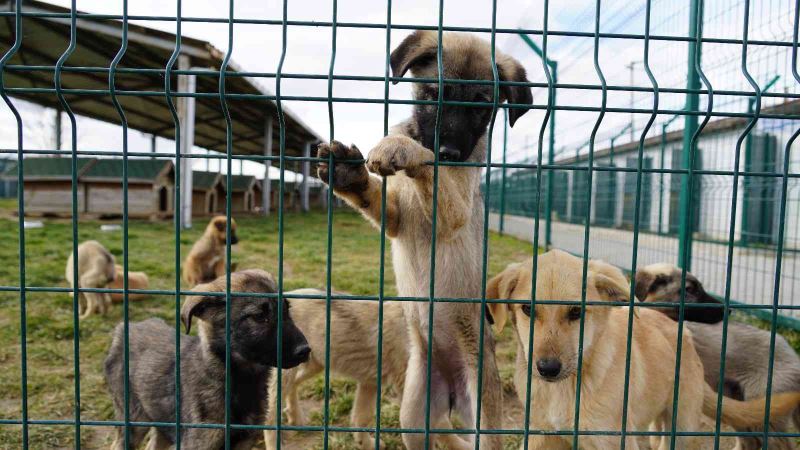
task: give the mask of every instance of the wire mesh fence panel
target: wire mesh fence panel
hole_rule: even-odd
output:
[[[787,418],[798,409],[797,350],[800,235],[798,40],[800,1],[691,0],[680,5],[664,0],[598,0],[574,6],[548,0],[467,2],[259,2],[232,0],[211,6],[184,2],[57,2],[0,0],[0,96],[4,101],[0,143],[0,313],[0,448],[133,448],[149,439],[148,448],[436,448],[647,448],[734,448],[736,438],[767,449],[800,439]],[[616,362],[598,371],[598,353]],[[703,349],[696,336],[712,336],[715,344]],[[743,357],[754,383],[739,371]],[[648,406],[665,405],[651,418]],[[659,379],[641,380],[648,369]]]

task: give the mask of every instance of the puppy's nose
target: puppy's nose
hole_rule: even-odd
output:
[[[537,369],[541,376],[548,378],[552,378],[557,376],[560,372],[562,367],[561,363],[558,359],[554,358],[542,358],[536,361],[536,365]]]
[[[444,146],[440,146],[439,155],[439,159],[443,161],[456,161],[460,158],[460,153],[457,149],[450,147]]]
[[[235,235],[231,235],[230,241],[232,246],[238,243],[239,241],[237,236]]]
[[[301,345],[297,346],[292,354],[292,358],[294,361],[305,362],[308,360],[311,351],[310,347],[306,344]]]

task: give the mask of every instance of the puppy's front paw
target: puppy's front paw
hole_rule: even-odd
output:
[[[348,192],[363,192],[368,186],[369,175],[363,163],[363,156],[358,148],[354,145],[346,146],[339,142],[334,140],[330,144],[326,143],[319,144],[317,158],[328,159],[332,153],[334,159],[333,186],[333,190]],[[318,175],[322,182],[328,184],[330,180],[330,170],[328,162],[320,162],[318,168]]]
[[[420,145],[415,141],[407,136],[397,135],[391,135],[383,138],[369,154],[367,162],[367,168],[372,172],[384,176],[394,175],[397,171],[406,170],[407,175],[413,177],[417,169],[425,163],[425,152],[420,151]]]

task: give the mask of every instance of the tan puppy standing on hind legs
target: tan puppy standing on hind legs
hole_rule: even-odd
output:
[[[211,219],[200,239],[196,241],[183,264],[183,279],[190,288],[202,283],[210,282],[225,273],[226,251],[226,225],[227,221],[225,216],[218,215]],[[231,218],[230,245],[238,244],[236,220]],[[231,272],[235,271],[235,265],[231,264]]]
[[[630,363],[628,405],[623,402],[629,313],[628,307],[587,305],[584,314],[583,360],[581,370],[579,430],[584,431],[621,431],[623,408],[627,409],[626,431],[671,431],[672,425],[678,326],[660,312],[638,307],[633,318]],[[570,431],[574,426],[579,347],[579,327],[582,311],[579,305],[536,304],[534,310],[526,303],[503,304],[491,302],[490,308],[494,317],[496,331],[500,331],[510,317],[514,327],[517,344],[515,383],[521,402],[525,400],[529,364],[533,372],[530,399],[539,413],[531,414],[530,429]],[[702,416],[716,417],[717,395],[703,379],[703,366],[693,344],[690,331],[683,331],[676,430],[680,432],[700,432]],[[536,300],[581,300],[583,260],[561,251],[554,250],[538,256]],[[531,300],[532,262],[510,265],[488,283],[487,297],[527,301]],[[629,286],[619,283],[625,277],[606,275],[611,266],[603,265],[601,271],[594,271],[590,263],[586,284],[586,301],[629,302]],[[724,397],[721,417],[723,422],[737,427],[762,423],[765,416],[764,399],[742,402]],[[571,448],[572,435],[552,436],[530,435],[528,448],[532,450],[558,450]],[[579,436],[579,448],[587,450],[604,450],[620,447],[621,436],[596,434]],[[800,392],[772,395],[770,417],[781,417],[795,409],[800,401]],[[676,449],[709,449],[707,438],[696,436],[679,436]],[[670,437],[650,438],[654,448],[665,450],[670,448]],[[626,449],[640,449],[636,437],[628,435],[625,441]],[[532,352],[529,346],[530,321],[535,322]],[[528,362],[529,351],[533,361]]]
[[[334,192],[379,227],[381,219],[382,180],[368,172],[387,177],[386,233],[392,240],[393,265],[400,297],[430,297],[431,247],[433,220],[434,167],[430,164],[438,151],[440,161],[485,163],[487,147],[486,135],[491,116],[493,85],[445,83],[442,94],[445,101],[484,102],[484,108],[442,104],[441,119],[437,121],[437,105],[415,104],[412,117],[398,125],[369,152],[366,166],[348,161],[364,159],[359,149],[335,142],[320,145],[318,156],[326,160],[332,154],[336,162],[332,175]],[[466,427],[474,428],[478,391],[481,391],[481,429],[500,429],[502,425],[502,390],[494,354],[494,340],[487,326],[483,335],[482,386],[478,386],[481,305],[476,303],[439,302],[434,306],[432,343],[429,334],[429,302],[404,302],[403,307],[409,333],[409,356],[400,414],[402,428],[424,429],[426,425],[427,351],[431,342],[430,423],[432,428],[450,427],[450,413],[456,413]],[[481,270],[484,217],[480,167],[439,166],[438,171],[437,235],[434,296],[447,298],[481,298]],[[469,34],[444,33],[441,47],[442,74],[445,79],[494,81],[490,44]],[[410,70],[415,77],[436,78],[438,74],[437,59],[439,44],[437,31],[415,31],[392,52],[390,60],[393,76],[400,77]],[[527,82],[525,71],[520,63],[498,51],[495,58],[500,81]],[[502,85],[498,101],[526,105],[532,104],[530,87]],[[436,101],[439,97],[439,84],[435,83],[414,83],[415,100]],[[407,448],[416,450],[424,447],[425,439],[422,433],[404,433],[403,440]],[[495,434],[481,434],[481,448],[493,450],[501,449],[502,437]],[[331,174],[327,162],[319,165],[319,179],[327,183]],[[528,108],[510,108],[509,117],[511,126]],[[473,443],[461,442],[460,448],[473,449]],[[434,149],[438,123],[439,147]]]

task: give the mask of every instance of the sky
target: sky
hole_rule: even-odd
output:
[[[364,152],[373,147],[384,134],[383,104],[334,103],[333,123],[329,119],[327,102],[293,101],[284,104],[323,137],[357,144]],[[386,30],[338,27],[334,74],[384,76]],[[232,59],[243,71],[275,72],[281,53],[281,26],[237,24],[234,28]],[[330,27],[296,27],[289,27],[284,72],[327,75],[331,62],[332,36]],[[598,59],[608,85],[651,85],[641,65],[644,47],[641,40],[601,39]],[[550,57],[559,61],[559,83],[599,84],[593,61],[594,40],[589,37],[555,37],[550,38]],[[655,40],[651,45],[651,67],[661,87],[684,87],[686,70],[686,45]],[[601,8],[600,32],[643,34],[645,0],[604,0]],[[746,81],[738,70],[740,46],[705,46],[704,61],[715,88],[746,88]],[[790,39],[792,9],[789,0],[777,0],[770,8],[756,5],[751,13],[751,38]],[[550,0],[549,29],[594,32],[595,2],[584,0]],[[543,0],[497,0],[497,28],[542,29]],[[596,112],[558,111],[556,147],[569,152],[587,142],[598,116]],[[741,38],[742,4],[727,0],[707,0],[705,34],[716,37]],[[447,26],[492,27],[492,2],[487,0],[443,0],[443,21]],[[683,36],[688,28],[688,1],[652,0],[651,26],[653,34]],[[509,161],[533,158],[544,114],[540,111],[530,111],[508,133]],[[437,25],[439,0],[393,0],[391,12],[393,24]],[[78,146],[120,151],[121,128],[81,118],[78,122]],[[28,104],[22,107],[27,142],[33,148],[51,148],[53,111]],[[387,19],[387,3],[373,0],[338,0],[337,21],[383,24]],[[541,61],[516,35],[497,34],[497,48],[519,59],[526,68],[531,81],[545,81]],[[288,20],[311,21],[332,21],[332,0],[288,0]],[[281,19],[283,1],[234,0],[234,18]],[[206,40],[222,51],[229,50],[227,23],[183,23],[183,35]],[[384,99],[384,82],[334,81],[333,96]],[[635,131],[642,128],[650,114],[636,115],[607,113],[598,129],[598,146],[633,120]],[[226,1],[183,1],[183,17],[227,18],[230,12]],[[129,0],[129,15],[176,16],[175,0]],[[754,75],[761,83],[774,66],[787,59],[786,49],[761,49],[753,46],[751,59],[759,68]],[[283,79],[282,94],[327,97],[327,80]],[[558,105],[599,106],[601,97],[598,91],[559,89]],[[610,107],[636,106],[647,109],[652,103],[652,95],[609,91],[607,100]],[[122,0],[77,0],[78,10],[95,13],[122,14]],[[410,114],[409,105],[390,105],[388,125],[399,122]],[[129,137],[130,149],[149,149],[149,137],[132,130]],[[0,145],[5,148],[15,146],[14,128],[0,124]],[[410,98],[410,83],[390,86],[390,99]],[[138,24],[174,33],[175,21],[145,21]],[[498,114],[493,143],[495,150],[503,146],[502,114]],[[679,95],[663,95],[661,104],[679,108],[685,100]],[[533,89],[534,103],[541,106],[547,103],[547,90]],[[391,34],[392,49],[411,31],[394,29]],[[174,152],[174,142],[158,139],[158,151]],[[260,164],[246,162],[245,173],[263,174]],[[786,73],[776,89],[787,90],[793,85]],[[3,105],[0,109],[0,123],[9,124],[11,116]],[[262,78],[257,81],[274,92],[274,78]],[[70,6],[70,0],[50,0],[62,6]],[[493,152],[495,161],[500,159],[500,150]],[[205,161],[196,161],[198,168],[205,168]],[[741,108],[741,101],[730,108]]]

